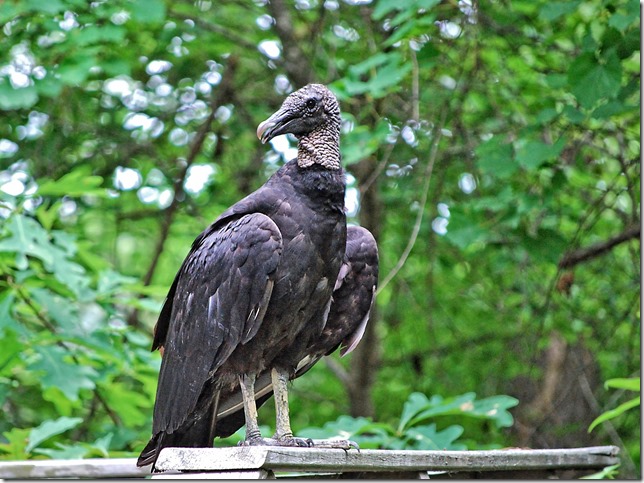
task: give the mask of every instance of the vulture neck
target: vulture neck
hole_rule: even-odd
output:
[[[301,168],[306,168],[317,164],[329,170],[337,170],[341,169],[341,159],[339,143],[340,132],[338,128],[333,128],[327,125],[310,133],[299,140],[298,145],[297,163]]]

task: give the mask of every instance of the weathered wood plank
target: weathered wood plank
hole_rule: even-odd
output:
[[[619,462],[617,456],[619,449],[614,446],[561,449],[517,449],[474,451],[405,451],[373,450],[351,451],[305,448],[243,447],[221,448],[165,448],[161,452],[156,466],[158,470],[209,471],[263,469],[278,471],[323,471],[344,472],[367,471],[491,471],[568,468],[602,468]]]
[[[0,478],[14,479],[35,478],[57,478],[68,477],[91,478],[103,478],[110,477],[119,478],[144,477],[150,475],[150,466],[140,468],[136,466],[136,458],[114,458],[110,459],[88,459],[66,460],[37,460],[0,462]]]
[[[395,474],[429,472],[432,478],[449,476],[448,472],[454,476],[470,477],[480,472],[491,475],[509,474],[543,474],[564,469],[591,470],[619,463],[618,448],[614,446],[583,448],[533,450],[529,449],[515,449],[484,451],[403,451],[375,450],[350,451],[308,448],[277,448],[255,447],[211,448],[167,448],[162,450],[157,465],[158,469],[169,473],[152,475],[159,479],[192,477],[195,473],[184,473],[177,476],[177,471],[189,471],[201,474],[209,473],[208,479],[267,478],[286,476],[278,472],[299,472],[303,474],[326,473],[330,475],[352,474],[377,475],[381,478]],[[137,468],[135,458],[114,459],[12,461],[0,462],[0,478],[13,479],[42,478],[138,478],[150,476],[150,467]]]

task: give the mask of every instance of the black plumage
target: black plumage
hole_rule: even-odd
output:
[[[300,356],[300,361],[292,379],[302,376],[323,357],[334,352],[340,347],[340,355],[344,356],[351,352],[361,340],[367,325],[374,300],[378,277],[378,253],[376,241],[371,233],[362,227],[350,226],[347,230],[347,243],[343,262],[334,288],[331,307],[326,324],[321,334],[312,340],[310,344]],[[238,390],[232,393],[222,394],[219,406],[215,436],[222,437],[230,436],[244,425],[242,393]],[[264,371],[257,379],[255,387],[256,391],[256,403],[258,408],[271,397],[273,392],[270,374]]]
[[[164,348],[153,418],[152,438],[137,461],[138,466],[154,463],[161,448],[171,446],[211,446],[214,436],[223,436],[246,423],[246,444],[306,445],[291,434],[286,397],[286,381],[305,373],[317,360],[343,343],[349,351],[359,340],[367,320],[377,277],[377,249],[372,236],[362,228],[347,229],[344,208],[345,183],[339,152],[340,114],[337,100],[326,87],[313,83],[291,94],[276,113],[258,127],[258,137],[264,142],[279,134],[292,133],[298,138],[298,157],[278,170],[263,186],[225,211],[196,240],[174,279],[156,325],[153,349]],[[270,440],[261,437],[257,423],[255,399],[261,404],[274,391],[276,399],[276,435]]]

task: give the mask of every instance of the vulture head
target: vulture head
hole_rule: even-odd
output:
[[[333,93],[326,87],[320,84],[310,84],[290,94],[284,101],[279,110],[258,126],[257,131],[258,138],[264,143],[279,135],[290,133],[296,136],[300,140],[312,136],[319,136],[329,142],[339,143],[340,124],[341,122],[339,105]]]

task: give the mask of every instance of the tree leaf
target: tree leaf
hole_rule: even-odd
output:
[[[545,261],[553,264],[558,262],[568,246],[567,242],[557,231],[543,228],[538,230],[536,237],[526,234],[522,234],[522,244],[530,255],[536,261]]]
[[[344,139],[341,145],[342,155],[342,159],[345,165],[350,165],[360,161],[370,156],[377,151],[379,147],[385,140],[389,132],[388,123],[383,121],[378,124],[375,130],[371,129],[366,126],[357,126],[352,131],[345,135]]]
[[[4,78],[0,78],[0,109],[5,110],[9,110],[26,109],[30,108],[36,104],[38,100],[38,95],[36,87],[32,85],[17,89],[14,89],[10,84],[6,77]]]
[[[514,160],[512,156],[513,152],[512,145],[504,142],[501,136],[494,136],[478,146],[475,150],[477,158],[477,165],[482,172],[488,174],[501,178],[506,178],[512,175],[518,170],[519,166]]]
[[[398,432],[403,432],[412,418],[420,412],[431,406],[430,402],[426,395],[418,392],[413,392],[408,398],[404,404],[398,427]]]
[[[600,106],[592,112],[592,117],[595,119],[607,119],[614,116],[623,114],[632,111],[636,111],[640,108],[637,106],[632,106],[626,105],[619,100],[614,100]]]
[[[39,426],[31,430],[29,436],[26,451],[30,452],[41,443],[54,436],[62,433],[77,426],[84,419],[80,418],[61,417],[52,421],[46,421]]]
[[[350,78],[346,78],[343,83],[343,87],[348,95],[357,95],[367,93],[374,98],[380,98],[400,88],[400,82],[411,69],[411,64],[405,62],[400,54],[396,53],[389,54],[379,54],[357,66]],[[372,73],[368,81],[361,80],[356,72],[361,72],[365,69],[370,72],[375,68],[375,73]]]
[[[595,427],[604,422],[617,417],[621,415],[628,410],[636,407],[641,404],[641,399],[639,396],[619,405],[618,407],[603,413],[594,420],[590,425],[588,429],[589,434]]]
[[[464,450],[468,447],[461,443],[456,443],[456,440],[464,433],[464,427],[457,425],[452,425],[441,431],[436,431],[436,424],[434,423],[424,426],[417,426],[409,430],[406,434],[413,443],[414,449],[421,450]]]
[[[580,479],[614,479],[617,477],[618,471],[620,464],[616,464],[614,465],[608,466],[604,468],[600,471],[586,476],[581,476]]]
[[[445,238],[463,251],[473,245],[489,240],[494,235],[482,225],[487,216],[483,213],[472,213],[471,210],[466,211],[458,206],[450,207],[450,217],[447,231]]]
[[[541,8],[539,12],[539,16],[546,21],[551,22],[565,15],[567,15],[577,10],[580,3],[580,0],[570,0],[566,1],[546,2]]]
[[[518,164],[529,170],[533,170],[539,168],[542,164],[559,156],[565,145],[565,140],[562,136],[556,143],[550,145],[538,140],[529,140],[522,145],[517,151],[516,156],[516,160]]]
[[[81,46],[98,43],[102,44],[111,42],[114,43],[122,42],[125,37],[126,31],[124,27],[111,24],[105,25],[91,25],[77,31],[77,33],[73,40],[77,45]]]
[[[25,328],[12,316],[12,309],[16,301],[15,294],[7,290],[4,295],[0,300],[0,338],[4,337],[8,332],[8,337],[13,337],[13,333],[22,335],[26,334]]]
[[[73,86],[77,86],[86,81],[89,76],[91,68],[100,64],[95,56],[81,51],[81,53],[74,54],[69,56],[64,59],[57,71],[57,73],[61,81],[65,84]]]
[[[12,367],[14,367],[19,361],[18,355],[21,353],[24,348],[23,343],[19,340],[17,335],[12,331],[7,331],[0,335],[2,342],[2,351],[0,351],[0,376],[8,376]]]
[[[298,436],[307,438],[318,439],[326,439],[337,438],[353,440],[363,448],[381,448],[387,446],[388,442],[392,439],[393,429],[386,424],[373,422],[363,417],[340,416],[337,420],[326,422],[322,428],[306,428],[298,432]]]
[[[43,315],[56,322],[57,326],[64,331],[64,333],[69,335],[78,334],[78,307],[65,303],[66,299],[62,296],[44,288],[36,288],[31,291],[33,298],[40,306],[43,311]]]
[[[572,92],[583,107],[590,108],[598,101],[603,98],[612,98],[616,96],[619,90],[621,83],[622,68],[619,59],[614,51],[611,51],[605,59],[597,60],[594,53],[588,52],[582,54],[571,63],[568,73],[568,80]]]
[[[54,258],[50,250],[51,246],[47,233],[38,222],[31,218],[21,214],[14,214],[5,225],[11,235],[4,238],[0,239],[0,252],[12,252],[16,254],[16,266],[21,270],[25,270],[28,265],[27,255],[35,257],[43,261],[44,265],[50,269],[53,267]]]
[[[640,377],[635,378],[616,378],[607,380],[604,384],[605,388],[611,388],[622,389],[639,392],[641,389]]]
[[[50,196],[54,197],[61,196],[78,197],[86,195],[103,196],[107,196],[106,190],[101,187],[103,180],[102,176],[91,175],[87,166],[73,170],[56,180],[45,180],[38,186],[38,194],[42,196]]]
[[[24,0],[30,10],[36,11],[48,14],[55,14],[65,9],[66,7],[64,3],[60,0],[49,0],[45,1],[37,0]]]
[[[55,97],[59,95],[63,87],[63,83],[56,77],[50,73],[48,73],[43,79],[35,80],[35,86],[38,94],[47,97]]]
[[[0,5],[0,24],[3,25],[10,21],[14,19],[18,16],[24,13],[28,10],[26,5],[22,2],[14,4],[9,2],[2,2]]]
[[[476,394],[472,392],[458,396],[444,399],[434,397],[430,400],[428,408],[421,411],[414,416],[411,420],[406,423],[406,427],[414,426],[421,422],[433,417],[451,415],[460,415],[482,419],[487,419],[493,421],[498,428],[512,426],[513,419],[507,409],[515,406],[519,403],[517,399],[509,396],[502,395],[476,400]]]
[[[65,360],[69,355],[63,348],[56,346],[41,346],[34,348],[39,356],[37,361],[31,364],[30,369],[41,373],[40,383],[43,388],[56,387],[60,389],[70,401],[74,401],[78,400],[80,389],[95,389],[95,380],[98,376],[95,370],[87,366],[81,366],[67,362]]]
[[[70,459],[81,459],[87,456],[90,450],[81,444],[70,445],[58,443],[54,445],[59,449],[43,448],[37,448],[32,452],[35,454],[41,454],[53,459],[69,460]]]
[[[5,443],[0,443],[0,451],[5,453],[7,459],[18,460],[22,460],[27,459],[29,455],[27,451],[25,450],[30,432],[30,429],[13,428],[9,431],[2,432],[2,435],[7,442]]]
[[[151,409],[152,403],[143,393],[133,391],[126,385],[122,383],[112,382],[109,387],[109,390],[104,392],[104,397],[107,403],[114,411],[118,413],[124,424],[133,426],[145,419],[145,415],[140,409],[146,409],[146,413]]]
[[[149,23],[160,23],[166,18],[166,12],[165,3],[161,0],[134,0],[131,6],[132,15],[133,19],[144,24]]]

